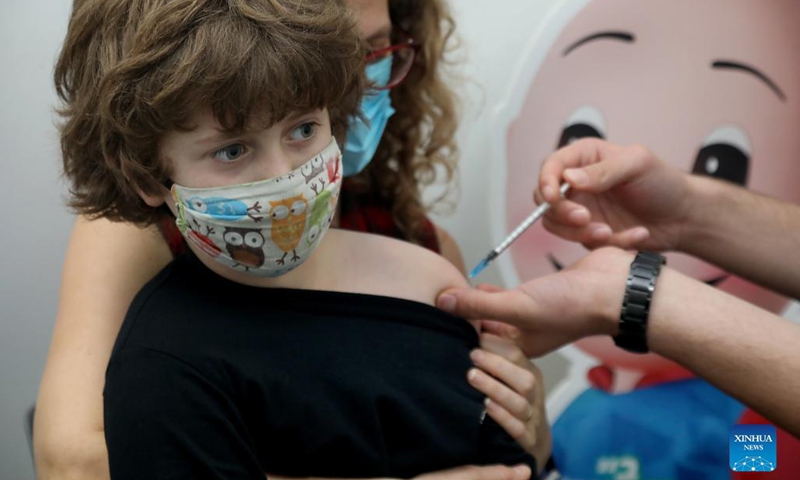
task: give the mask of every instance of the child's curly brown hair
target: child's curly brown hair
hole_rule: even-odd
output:
[[[59,112],[64,120],[60,127],[64,169],[71,186],[70,206],[84,214],[145,225],[160,219],[164,209],[149,208],[138,194],[159,195],[169,175],[169,164],[159,157],[159,141],[168,130],[190,129],[189,118],[209,108],[220,125],[234,132],[245,128],[255,120],[270,125],[296,110],[328,107],[335,135],[342,140],[349,117],[357,112],[359,98],[364,87],[363,60],[365,51],[359,36],[357,25],[342,0],[76,0],[64,44],[55,69],[55,85],[63,104]]]

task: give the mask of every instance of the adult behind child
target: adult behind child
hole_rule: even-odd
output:
[[[38,405],[35,439],[39,473],[42,478],[72,470],[83,478],[107,476],[101,404],[102,376],[112,343],[130,300],[139,288],[172,258],[161,232],[156,229],[139,229],[127,224],[81,218],[76,223],[65,265],[60,311]],[[344,189],[343,200],[353,206],[341,217],[345,227],[375,231],[434,246],[438,243],[443,253],[458,264],[457,248],[442,231],[434,228],[421,214],[416,173],[431,169],[438,163],[452,166],[452,105],[448,91],[439,79],[437,67],[449,29],[449,18],[441,2],[398,2],[391,3],[394,23],[402,26],[422,47],[405,83],[393,90],[392,97],[400,99],[395,115],[388,122],[388,139],[379,146],[375,161],[353,182],[367,187]],[[545,421],[533,408],[542,409],[541,388],[535,388],[534,372],[517,348],[501,338],[485,335],[482,344],[490,351],[481,367],[511,387],[501,384],[488,375],[475,373],[476,385],[494,400],[488,411],[524,445],[542,457],[549,447]],[[401,42],[402,34],[392,31],[386,2],[354,2],[350,5],[359,12],[364,36],[374,51],[395,42]],[[427,154],[418,157],[416,145],[425,145]],[[376,192],[395,192],[387,198],[376,198]],[[432,128],[430,137],[422,141],[428,125]],[[430,241],[432,230],[442,242]],[[385,222],[392,215],[384,212],[393,212],[398,220]]]
[[[129,9],[104,1],[74,12],[64,49],[116,51],[120,55],[95,82],[99,89],[65,89],[61,140],[71,188],[85,209],[136,223],[158,219],[165,204],[191,251],[175,259],[136,295],[121,328],[107,368],[103,411],[111,477],[115,479],[205,478],[258,479],[268,475],[405,478],[467,465],[523,464],[522,471],[536,471],[536,460],[485,414],[484,397],[467,382],[471,350],[479,346],[475,326],[433,308],[435,293],[449,283],[467,285],[456,268],[430,250],[382,236],[329,228],[340,193],[343,160],[339,147],[349,118],[356,114],[363,84],[361,42],[343,2],[277,0],[199,1],[163,4],[143,1]],[[93,33],[124,24],[122,37],[74,43],[88,25]],[[78,55],[61,64],[79,79],[94,73]],[[95,171],[105,168],[108,174],[98,178]]]

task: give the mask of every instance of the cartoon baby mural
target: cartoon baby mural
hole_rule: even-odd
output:
[[[576,12],[561,30],[538,36],[524,60],[536,66],[523,67],[507,105],[508,128],[498,133],[506,163],[503,185],[505,204],[498,206],[504,221],[494,232],[499,239],[530,213],[541,161],[554,149],[578,138],[594,135],[620,144],[641,143],[682,169],[736,183],[788,201],[800,202],[800,28],[800,2],[793,0],[647,0],[565,1],[558,7]],[[554,457],[567,478],[631,479],[648,478],[729,478],[727,451],[728,432],[745,408],[677,365],[655,355],[633,355],[616,348],[610,339],[597,337],[579,342],[578,346],[601,364],[588,372],[592,387],[580,395],[563,413],[554,426]],[[532,229],[514,245],[504,275],[508,283],[549,274],[586,254],[582,246],[558,239],[540,227]],[[668,265],[778,314],[787,306],[787,299],[730,275],[716,267],[684,255],[669,254]]]

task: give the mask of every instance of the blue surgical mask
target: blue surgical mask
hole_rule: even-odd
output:
[[[372,159],[377,149],[389,118],[396,112],[392,107],[388,89],[374,91],[364,97],[361,103],[361,112],[366,122],[358,117],[352,118],[347,134],[344,152],[342,157],[343,167],[343,175],[346,177],[358,174],[367,166]],[[378,61],[370,64],[366,68],[366,77],[374,84],[380,86],[387,85],[391,76],[392,64],[392,57],[388,56]]]

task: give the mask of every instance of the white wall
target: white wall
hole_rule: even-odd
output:
[[[55,316],[61,265],[72,219],[63,207],[57,139],[52,112],[55,96],[52,84],[52,65],[65,30],[71,2],[48,0],[39,2],[5,1],[0,26],[0,143],[2,150],[0,181],[0,201],[8,207],[0,240],[0,373],[0,479],[33,479],[32,463],[23,431],[23,414],[34,402]]]
[[[53,114],[55,95],[52,85],[52,66],[65,32],[71,2],[63,0],[35,1],[5,1],[0,26],[0,134],[3,156],[0,183],[0,200],[9,208],[0,241],[0,307],[0,479],[28,480],[34,477],[23,429],[23,414],[34,403],[56,313],[60,270],[73,217],[63,208],[64,188],[59,178],[60,160]],[[487,124],[491,108],[509,85],[509,72],[519,53],[519,46],[525,44],[554,0],[450,0],[456,13],[465,59],[463,71],[470,76],[471,82],[458,88],[467,96],[464,120],[459,136],[464,153],[462,165],[460,202],[454,215],[436,218],[457,238],[469,266],[493,247],[486,223],[488,192],[484,173],[492,166],[482,162],[489,144]],[[499,283],[499,274],[490,268],[480,280]],[[560,365],[551,360],[544,363],[547,372],[556,372]]]

